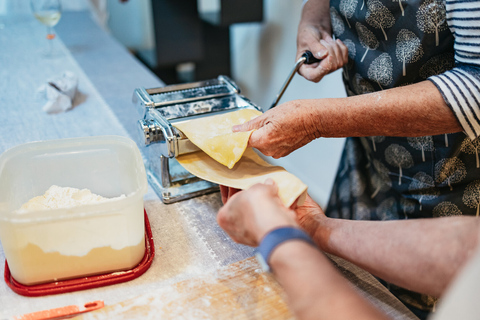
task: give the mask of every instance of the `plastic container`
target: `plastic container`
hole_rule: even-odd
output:
[[[0,238],[12,277],[17,281],[25,285],[30,285],[130,269],[140,262],[145,252],[145,231],[143,197],[147,190],[147,183],[144,165],[138,148],[132,140],[119,136],[97,136],[91,137],[28,143],[8,150],[0,155]],[[42,210],[19,214],[17,210],[33,197],[40,196],[52,185],[82,189],[87,188],[93,193],[108,198],[126,196],[120,199],[62,209]]]

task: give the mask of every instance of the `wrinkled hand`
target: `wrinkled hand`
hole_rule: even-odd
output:
[[[248,131],[256,129],[250,137],[248,146],[256,148],[266,156],[271,156],[276,159],[287,155],[310,142],[320,136],[319,124],[316,120],[312,106],[302,103],[306,100],[294,100],[282,104],[247,122],[242,125],[237,125],[232,128],[233,132]]]
[[[308,65],[304,63],[299,70],[299,73],[307,80],[315,82],[319,82],[324,76],[337,70],[344,66],[348,61],[348,50],[344,43],[339,39],[335,40],[331,37],[329,33],[322,31],[315,27],[307,24],[308,25],[300,25],[297,36],[297,50],[296,59],[298,60],[306,50],[311,51],[315,58],[323,60],[319,62]]]
[[[297,206],[293,208],[295,212],[297,222],[300,226],[303,229],[314,239],[318,237],[319,233],[322,233],[323,222],[328,219],[325,215],[322,208],[307,194],[307,196],[304,202],[301,206]]]
[[[262,238],[270,231],[279,227],[290,226],[298,226],[295,220],[295,212],[285,207],[278,196],[278,187],[272,180],[268,180],[263,184],[256,184],[247,190],[235,193],[218,212],[217,221],[221,228],[224,229],[235,242],[251,246],[258,246]]]

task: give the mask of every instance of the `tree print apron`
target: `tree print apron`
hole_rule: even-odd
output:
[[[418,137],[387,137],[383,136],[354,138],[347,138],[326,214],[336,218],[364,220],[384,220],[450,216],[455,215],[478,215],[480,203],[480,139],[472,141],[463,133]],[[453,36],[447,26],[445,3],[441,0],[331,0],[330,11],[333,31],[336,37],[344,42],[349,51],[349,61],[343,71],[344,81],[348,95],[357,95],[415,83],[426,80],[430,76],[442,73],[454,67]],[[404,302],[422,310],[431,310],[435,302],[434,298],[408,291],[391,285],[390,290]]]

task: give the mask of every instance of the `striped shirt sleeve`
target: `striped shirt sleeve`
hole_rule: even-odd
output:
[[[480,136],[480,0],[446,0],[447,23],[455,38],[454,42],[455,58],[455,68],[439,75],[430,77],[429,80],[433,82],[440,91],[448,106],[451,108],[465,132],[472,140]]]

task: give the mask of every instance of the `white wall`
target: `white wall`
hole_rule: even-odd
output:
[[[233,77],[242,90],[242,94],[265,110],[271,105],[278,92],[295,64],[297,26],[299,21],[302,4],[302,0],[264,0],[264,23],[237,24],[231,28],[232,67]],[[271,162],[282,166],[296,175],[309,186],[309,191],[312,197],[323,206],[327,203],[344,141],[344,139],[321,138],[298,150],[285,158],[277,160],[271,159]],[[280,102],[298,99],[305,99],[343,97],[346,95],[341,78],[341,73],[338,71],[326,77],[318,84],[309,82],[299,75],[295,76],[286,91]]]
[[[125,45],[136,50],[141,50],[152,49],[155,45],[154,36],[153,17],[151,11],[151,0],[129,0],[128,2],[122,3],[118,0],[106,0],[109,17],[107,23],[108,27],[116,38]]]

